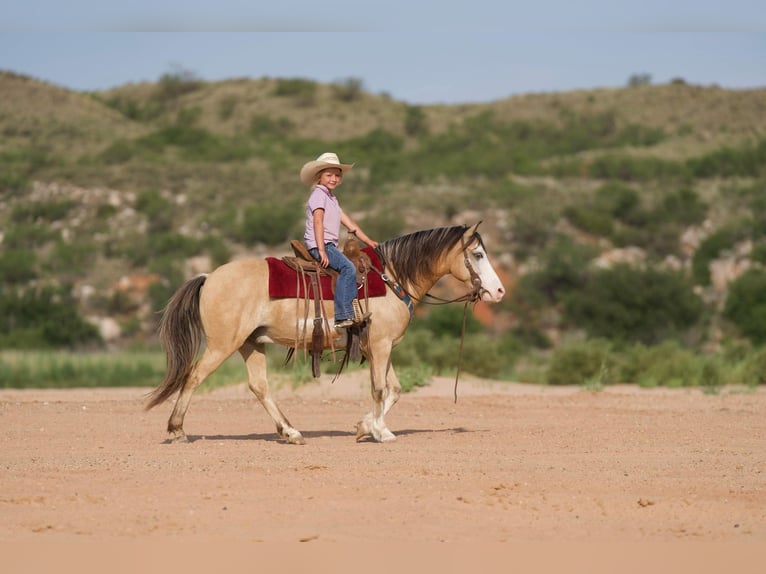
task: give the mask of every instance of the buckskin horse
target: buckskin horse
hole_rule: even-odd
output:
[[[150,409],[179,393],[167,426],[171,442],[186,442],[183,421],[194,392],[234,351],[239,351],[246,364],[249,387],[274,421],[278,434],[288,443],[305,444],[303,436],[287,419],[269,392],[265,344],[272,343],[303,348],[311,343],[311,334],[295,327],[307,318],[306,301],[271,298],[269,292],[269,269],[266,259],[246,258],[224,264],[209,274],[190,279],[170,298],[160,322],[159,335],[166,351],[167,369],[163,382],[150,394],[146,409]],[[357,424],[357,441],[369,437],[379,442],[393,441],[397,437],[386,427],[385,416],[399,398],[401,388],[390,359],[393,348],[401,341],[412,318],[412,309],[443,276],[451,275],[471,289],[461,300],[500,302],[505,290],[490,261],[476,226],[456,226],[417,231],[380,243],[375,251],[383,268],[378,269],[389,287],[383,296],[368,299],[370,318],[367,335],[362,342],[361,354],[369,363],[373,409]],[[348,334],[328,328],[331,337],[325,337],[325,347],[342,345]],[[204,340],[206,344],[203,354],[195,361]],[[332,301],[328,301],[327,315],[332,316]],[[305,333],[299,340],[295,332]]]

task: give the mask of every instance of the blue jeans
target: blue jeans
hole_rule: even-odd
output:
[[[340,321],[353,318],[354,314],[352,302],[357,295],[356,270],[352,262],[332,243],[326,243],[325,248],[329,262],[329,267],[339,272],[339,276],[337,282],[334,294],[334,312],[336,321]],[[319,262],[319,253],[317,248],[310,248],[309,253]]]

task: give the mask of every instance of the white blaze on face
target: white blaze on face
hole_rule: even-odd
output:
[[[505,293],[505,289],[490,261],[485,249],[481,245],[469,250],[468,259],[470,264],[481,280],[482,291],[481,292],[481,300],[489,302],[497,302],[501,301]]]

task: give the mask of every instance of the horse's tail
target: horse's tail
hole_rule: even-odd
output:
[[[159,329],[159,338],[166,351],[166,373],[163,382],[150,394],[146,411],[163,402],[183,387],[190,373],[202,343],[204,333],[199,306],[201,289],[208,276],[203,274],[188,281],[172,296],[164,310]]]

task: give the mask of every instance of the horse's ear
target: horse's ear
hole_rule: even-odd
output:
[[[467,230],[466,235],[470,237],[477,233],[478,227],[482,222],[481,220],[472,226],[469,226]]]

